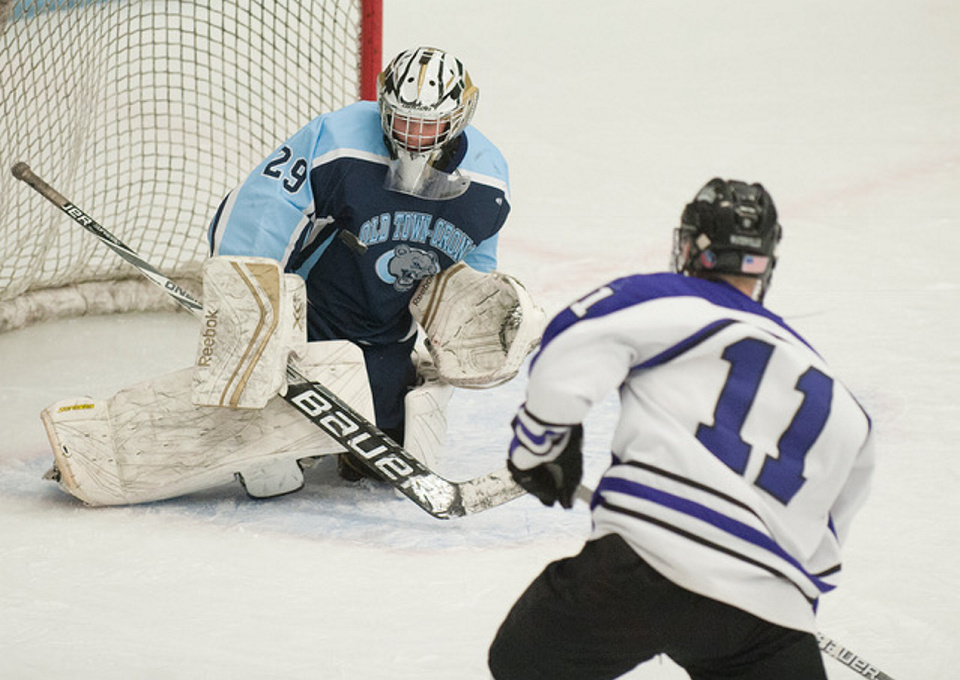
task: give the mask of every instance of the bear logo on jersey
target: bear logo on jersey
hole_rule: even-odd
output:
[[[381,256],[377,261],[376,268],[379,277],[388,284],[392,284],[397,291],[404,292],[410,290],[424,278],[440,272],[440,266],[436,253],[402,244]]]

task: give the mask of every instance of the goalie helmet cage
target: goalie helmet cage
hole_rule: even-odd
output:
[[[175,308],[168,298],[84,232],[66,223],[58,210],[17,183],[9,169],[22,160],[59,186],[168,276],[188,287],[199,280],[201,263],[207,254],[206,229],[220,201],[271,149],[314,117],[361,99],[374,99],[381,58],[382,0],[226,0],[210,2],[171,0],[0,0],[0,332],[67,315]]]

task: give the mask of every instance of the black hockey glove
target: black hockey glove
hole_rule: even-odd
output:
[[[546,506],[551,506],[558,500],[563,508],[569,509],[573,506],[574,494],[582,478],[582,449],[583,427],[579,424],[572,427],[567,442],[560,454],[554,460],[526,469],[520,469],[510,459],[506,464],[514,480],[527,491],[535,496]]]

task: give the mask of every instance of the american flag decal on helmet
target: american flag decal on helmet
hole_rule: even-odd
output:
[[[761,274],[766,271],[769,262],[769,258],[765,256],[751,255],[748,254],[743,256],[741,266],[741,272],[745,274]]]

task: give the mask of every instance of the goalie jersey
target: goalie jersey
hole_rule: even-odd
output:
[[[470,181],[465,192],[453,198],[429,199],[385,189],[390,154],[383,140],[378,106],[372,102],[360,102],[315,119],[281,145],[223,200],[208,230],[211,255],[263,256],[278,260],[286,272],[298,273],[307,283],[309,340],[348,339],[364,344],[383,345],[410,338],[416,329],[407,307],[420,281],[461,260],[480,272],[491,272],[497,265],[497,235],[509,213],[507,165],[498,150],[472,126],[465,129],[446,171],[456,170]]]
[[[592,500],[593,538],[618,533],[650,566],[686,589],[722,601],[779,625],[813,632],[817,598],[834,588],[841,568],[840,546],[849,529],[851,517],[865,499],[874,464],[870,419],[817,353],[779,317],[728,284],[670,274],[652,274],[614,280],[562,311],[549,325],[530,370],[527,410],[546,423],[581,424],[591,406],[619,389],[620,414],[612,442],[612,464],[601,479]]]

